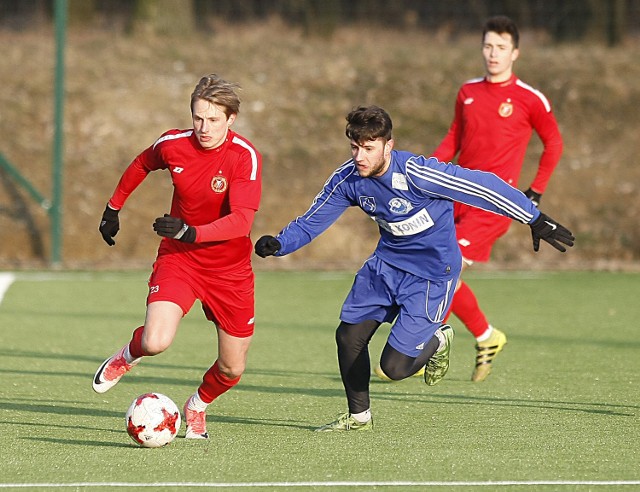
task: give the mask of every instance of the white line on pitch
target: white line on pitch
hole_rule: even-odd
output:
[[[0,302],[1,304],[5,294],[8,290],[11,285],[15,280],[15,275],[11,273],[0,272]]]
[[[0,483],[0,488],[67,488],[90,487],[195,487],[220,488],[248,488],[263,487],[267,488],[280,487],[411,487],[430,487],[471,486],[475,487],[482,486],[490,487],[511,486],[600,486],[623,486],[640,485],[640,480],[587,481],[583,480],[549,481],[534,481],[427,481],[423,482],[413,481],[356,481],[310,482],[257,482],[217,483],[205,482],[201,483],[195,482],[159,482],[153,483],[107,482],[43,483]]]

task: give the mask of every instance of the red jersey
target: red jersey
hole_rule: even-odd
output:
[[[457,95],[454,119],[448,133],[433,154],[440,160],[449,162],[459,153],[458,163],[465,167],[494,173],[513,186],[517,187],[527,147],[533,130],[537,132],[544,146],[537,172],[530,186],[539,193],[544,193],[551,175],[561,156],[563,143],[551,106],[544,95],[512,75],[508,82],[492,83],[483,78],[474,79],[463,84]]]
[[[112,208],[121,209],[128,197],[146,177],[149,172],[161,169],[169,170],[174,187],[170,215],[179,218],[197,230],[195,243],[187,243],[163,237],[158,252],[158,258],[168,255],[177,255],[198,270],[230,270],[249,266],[252,249],[249,234],[254,212],[258,210],[261,193],[261,156],[249,141],[230,130],[223,144],[214,149],[202,149],[192,131],[172,129],[166,132],[151,146],[137,156],[124,172],[109,202]]]

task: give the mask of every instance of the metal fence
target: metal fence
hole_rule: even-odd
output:
[[[620,43],[626,36],[640,32],[640,0],[357,0],[79,0],[68,0],[70,26],[85,25],[103,29],[134,30],[142,24],[147,28],[151,25],[164,30],[192,28],[203,30],[212,29],[214,22],[250,22],[277,16],[289,24],[302,26],[310,34],[330,34],[337,26],[355,23],[366,23],[394,28],[413,27],[428,30],[446,29],[454,34],[469,31],[475,32],[488,15],[503,14],[512,17],[522,29],[544,30],[557,41],[572,41],[595,38],[611,45]],[[53,20],[55,0],[0,0],[0,28],[23,29],[35,28]]]
[[[7,245],[17,229],[29,231],[28,246],[16,246],[8,255],[20,250],[20,258],[37,258],[54,265],[63,261],[63,222],[75,230],[67,236],[68,242],[83,234],[79,227],[63,220],[63,138],[65,33],[67,29],[115,31],[125,37],[137,29],[154,30],[161,34],[163,30],[188,29],[202,31],[215,30],[216,23],[253,23],[276,16],[284,23],[302,27],[308,36],[330,36],[337,25],[367,24],[398,28],[431,31],[444,31],[451,37],[466,33],[478,35],[479,27],[487,16],[500,13],[512,16],[522,29],[546,33],[550,41],[565,42],[575,39],[583,43],[595,44],[608,53],[607,45],[624,43],[626,38],[637,37],[640,24],[640,0],[589,0],[569,1],[541,0],[452,0],[448,1],[408,0],[148,0],[0,0],[0,33],[7,41],[13,38],[5,34],[19,32],[24,47],[15,53],[27,54],[32,38],[51,40],[39,62],[19,80],[8,71],[3,74],[4,93],[0,110],[0,122],[6,137],[0,146],[0,228],[3,232],[3,244]],[[23,86],[39,97],[46,91],[49,107],[21,106],[20,97],[30,98]],[[48,150],[33,151],[32,142],[16,145],[15,141],[34,133],[42,135]],[[629,259],[640,258],[636,236],[624,240]],[[19,120],[31,122],[28,117],[40,118],[37,125],[24,124],[18,128],[12,120],[12,115],[26,113],[30,116]],[[636,90],[628,86],[619,88],[615,77],[611,77],[612,88],[624,93],[633,102]],[[16,56],[9,42],[4,48],[4,58]],[[26,173],[21,160],[31,160]],[[6,253],[0,248],[0,260]],[[79,45],[83,38],[76,36]],[[577,97],[575,90],[569,96]],[[25,63],[17,58],[15,63]],[[33,45],[42,48],[43,43]]]

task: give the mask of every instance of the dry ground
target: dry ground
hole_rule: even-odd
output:
[[[159,241],[151,229],[152,219],[168,210],[171,188],[167,174],[152,175],[133,196],[122,213],[122,228],[115,248],[107,248],[96,230],[101,212],[126,164],[168,128],[190,126],[188,102],[191,90],[201,75],[213,71],[242,84],[243,105],[235,129],[252,140],[264,155],[264,197],[252,236],[276,232],[296,215],[303,213],[332,170],[349,156],[344,132],[344,116],[354,105],[374,103],[387,108],[394,119],[397,147],[427,154],[439,143],[450,123],[456,92],[462,82],[483,72],[477,38],[451,38],[410,30],[396,32],[357,28],[340,30],[330,39],[306,38],[298,31],[275,22],[241,27],[218,26],[213,36],[189,35],[180,38],[132,37],[101,31],[70,31],[67,38],[66,77],[63,268],[149,267]],[[639,131],[640,127],[640,40],[630,40],[625,46],[611,50],[597,45],[554,45],[535,33],[524,33],[516,74],[545,93],[552,102],[565,140],[565,153],[543,199],[542,209],[570,227],[578,237],[577,247],[563,256],[548,248],[535,255],[531,250],[528,228],[516,224],[495,249],[493,265],[500,268],[624,268],[640,262],[640,230],[637,219],[640,203]],[[52,32],[0,32],[2,87],[0,94],[0,152],[47,197],[51,196],[54,42]],[[49,221],[46,213],[18,190],[36,227],[31,233],[14,191],[0,179],[0,268],[29,268],[46,266],[49,253]],[[350,211],[313,244],[277,264],[282,267],[357,267],[375,245],[377,232],[373,223],[357,211]],[[541,144],[533,137],[520,186],[524,190],[533,174]]]

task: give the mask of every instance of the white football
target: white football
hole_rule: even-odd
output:
[[[136,443],[143,447],[159,447],[167,445],[176,437],[181,425],[181,418],[179,409],[171,399],[161,393],[148,393],[139,396],[133,401],[126,413],[126,428],[129,435]]]

